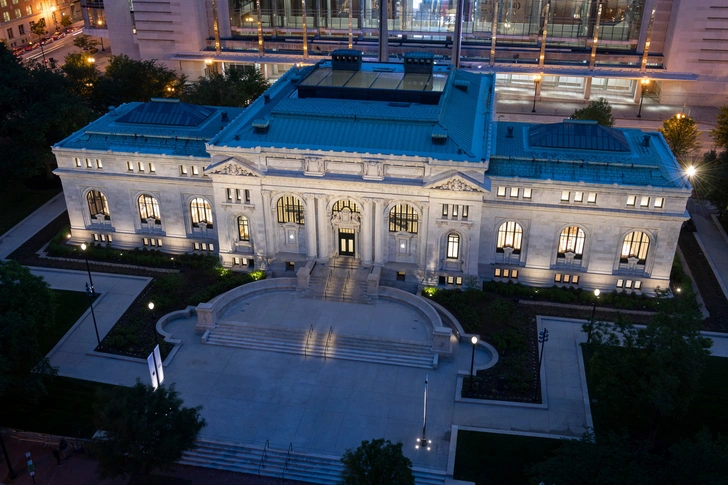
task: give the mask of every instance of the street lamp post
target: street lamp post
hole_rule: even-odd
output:
[[[424,406],[423,419],[422,436],[416,440],[415,450],[422,448],[428,451],[432,450],[431,449],[430,445],[432,440],[428,440],[426,436],[427,412],[428,385],[429,379],[429,375],[426,375],[424,387]]]
[[[100,30],[102,27],[103,23],[101,19],[97,19],[97,24]],[[103,37],[99,36],[102,48],[102,49],[100,50],[105,51],[104,45],[103,42]]]
[[[538,87],[541,80],[541,75],[537,73],[534,77],[534,93],[533,104],[532,113],[536,113],[536,103],[538,91]]]
[[[93,298],[92,287],[89,286],[89,283],[86,283],[85,288],[89,301],[90,308],[92,316],[94,326],[97,339],[98,346],[100,346],[100,339],[98,330],[97,323],[93,306]]]
[[[84,243],[81,243],[81,248],[83,251],[84,256],[87,269],[88,277],[89,277],[90,287],[92,295],[96,295],[92,279],[88,257],[86,250],[88,246]]]
[[[588,328],[587,342],[585,343],[589,344],[591,340],[592,332],[594,326],[595,320],[595,315],[596,305],[598,298],[600,294],[600,290],[595,288],[594,293],[595,298],[593,302],[592,314]]]
[[[156,330],[156,322],[154,322],[154,309],[155,305],[153,302],[149,302],[148,305],[147,305],[151,313],[153,321],[153,332],[155,340],[156,345],[159,345],[158,338]]]
[[[641,82],[640,103],[639,110],[637,116],[637,118],[641,118],[641,113],[644,97],[644,92],[646,88],[649,84],[650,83],[650,79],[646,77],[645,77],[641,79],[640,84]]]
[[[18,476],[16,472],[13,470],[11,462],[6,448],[1,433],[0,436],[0,446],[2,447],[2,451],[9,471],[7,476],[8,482],[12,482],[17,479]]]
[[[544,328],[540,333],[539,331],[538,341],[541,345],[541,349],[539,357],[539,362],[538,371],[537,375],[540,375],[540,371],[544,352],[544,347],[546,342],[548,341],[549,335],[547,328]]]
[[[477,336],[473,336],[471,337],[472,349],[471,357],[470,378],[470,391],[472,392],[473,385],[473,381],[474,359],[474,353],[476,345],[478,342],[478,338]]]

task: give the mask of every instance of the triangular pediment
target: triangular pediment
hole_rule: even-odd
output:
[[[242,176],[261,177],[262,175],[259,171],[253,168],[247,163],[234,157],[231,157],[211,165],[205,170],[205,174],[210,175],[223,175]]]
[[[487,191],[475,180],[460,173],[456,173],[444,177],[432,182],[425,184],[425,188],[440,190],[463,192],[475,192],[486,193]]]

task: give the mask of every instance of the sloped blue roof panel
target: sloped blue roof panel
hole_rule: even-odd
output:
[[[602,126],[591,120],[573,120],[567,119],[560,123],[553,123],[533,126],[529,128],[529,144],[533,147],[564,149],[594,150],[624,152],[631,151],[624,135],[619,130]]]
[[[182,103],[178,100],[154,99],[150,102],[141,104],[124,115],[118,118],[116,122],[134,124],[157,125],[187,127],[194,127],[198,126],[206,120],[216,110],[210,107]]]

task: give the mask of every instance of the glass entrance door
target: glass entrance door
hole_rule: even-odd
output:
[[[352,229],[339,228],[339,255],[344,256],[355,256],[355,231]]]

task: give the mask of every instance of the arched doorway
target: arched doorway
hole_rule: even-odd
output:
[[[358,251],[357,242],[361,219],[359,207],[354,201],[348,200],[338,200],[332,207],[332,216],[331,220],[337,242],[337,252],[339,256],[352,257],[357,257]]]

